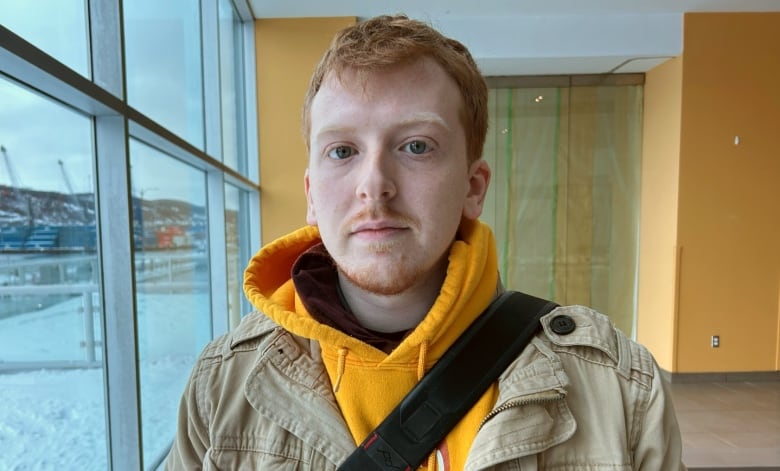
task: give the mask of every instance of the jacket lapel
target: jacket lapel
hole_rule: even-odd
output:
[[[340,412],[332,393],[329,380],[322,364],[316,361],[293,340],[290,335],[284,333],[277,336],[264,351],[246,381],[244,391],[247,400],[258,412],[281,427],[287,430],[335,464],[342,462],[354,449],[355,445]],[[307,413],[301,411],[312,411]]]

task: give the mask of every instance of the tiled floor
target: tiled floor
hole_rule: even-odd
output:
[[[706,382],[672,383],[672,391],[683,440],[683,460],[690,470],[745,470],[749,469],[780,470],[780,381],[752,382]]]

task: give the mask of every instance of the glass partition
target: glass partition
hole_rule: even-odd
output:
[[[507,287],[554,300],[561,304],[584,304],[606,313],[629,336],[634,330],[638,241],[642,113],[642,85],[601,85],[597,86],[502,88],[490,89],[489,104],[492,119],[484,154],[494,171],[483,218],[495,229],[502,277]]]

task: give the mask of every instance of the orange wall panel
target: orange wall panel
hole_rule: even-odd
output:
[[[258,130],[261,193],[262,243],[265,244],[305,224],[306,205],[303,183],[303,178],[308,158],[301,131],[301,113],[303,101],[313,71],[336,32],[357,21],[354,17],[336,17],[332,18],[261,19],[255,22],[258,112]]]
[[[780,18],[778,13],[705,13],[685,15],[680,165],[678,244],[681,248],[677,366],[681,372],[764,371],[777,369],[778,345],[778,288],[780,277],[780,150]],[[710,335],[720,335],[721,348],[710,347]]]
[[[682,91],[682,58],[678,57],[668,61],[646,73],[644,92],[643,146],[642,150],[640,228],[640,248],[637,309],[637,339],[649,348],[662,368],[668,371],[674,371],[676,323],[677,233],[678,180]]]

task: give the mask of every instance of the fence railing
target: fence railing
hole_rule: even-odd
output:
[[[95,327],[101,320],[100,285],[95,282],[40,284],[20,284],[0,285],[0,300],[10,304],[17,298],[60,296],[70,299],[77,297],[81,298],[80,306],[73,314],[81,317],[81,339],[74,339],[83,351],[83,359],[59,360],[3,361],[0,353],[0,373],[6,372],[41,369],[93,368],[102,366],[102,337]],[[185,254],[158,254],[136,260],[136,290],[143,293],[170,294],[206,291],[209,287],[208,281],[180,280],[185,274],[194,272],[200,264],[205,263],[205,257],[193,257],[192,253]],[[42,266],[55,267],[56,272],[65,272],[65,266],[70,267],[79,263],[91,265],[95,263],[95,256],[89,257],[63,257],[60,261],[57,257],[46,260],[35,259],[20,261],[0,266],[1,271],[18,270],[26,272]],[[15,314],[15,316],[23,316],[27,314]]]

